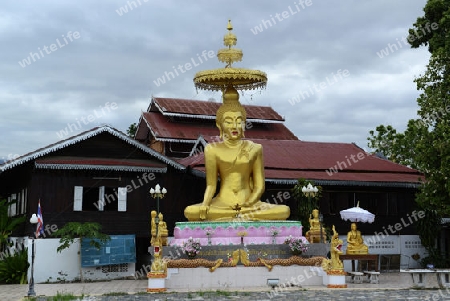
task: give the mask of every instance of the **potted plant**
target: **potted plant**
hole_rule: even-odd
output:
[[[200,241],[199,239],[195,240],[191,237],[188,240],[183,243],[182,249],[184,252],[188,257],[189,258],[193,258],[200,252],[201,248]]]
[[[286,238],[284,243],[289,245],[289,247],[291,251],[294,255],[300,255],[308,250],[308,245],[304,243],[301,237],[294,237],[290,235],[290,236]]]

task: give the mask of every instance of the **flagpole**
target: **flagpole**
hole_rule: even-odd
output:
[[[35,249],[35,237],[32,237],[32,249],[31,262],[31,266],[29,286],[28,296],[36,296],[36,294],[34,290],[34,269]],[[38,219],[36,215],[37,214],[33,214],[31,218],[30,217],[30,222],[32,225],[36,225],[38,223]],[[33,234],[36,236],[36,229]]]

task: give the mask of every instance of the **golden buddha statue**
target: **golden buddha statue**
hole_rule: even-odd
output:
[[[347,237],[347,249],[346,254],[368,254],[368,248],[364,243],[361,233],[357,228],[357,227],[356,223],[352,223],[351,226],[351,231],[348,232]]]
[[[321,242],[321,235],[322,237],[322,242],[326,242],[326,232],[322,230],[321,232],[321,223],[319,217],[319,210],[317,209],[313,209],[312,214],[310,214],[309,222],[310,226],[310,228],[305,234],[306,239],[311,243],[316,243]]]
[[[310,227],[310,231],[314,232],[318,230],[320,231],[320,224],[319,215],[319,211],[318,209],[314,209],[310,215],[309,221]]]
[[[246,118],[245,108],[239,102],[238,92],[230,85],[223,95],[223,103],[219,108],[216,114],[216,125],[220,131],[221,142],[213,143],[207,145],[204,152],[206,175],[206,187],[203,202],[186,207],[184,213],[186,218],[190,221],[217,220],[231,220],[237,218],[243,220],[286,220],[290,214],[290,207],[283,205],[276,205],[259,201],[265,188],[263,153],[261,145],[248,140],[243,140]],[[214,196],[219,178],[220,176],[220,192]]]
[[[160,212],[158,216],[159,217],[158,230],[158,236],[160,237],[162,246],[167,246],[167,241],[168,233],[167,226],[165,221],[163,221],[163,214]],[[156,224],[155,219],[157,214],[155,210],[151,211],[151,245],[155,245],[154,244],[157,238],[156,235]]]

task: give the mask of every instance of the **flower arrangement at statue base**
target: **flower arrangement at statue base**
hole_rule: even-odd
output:
[[[304,243],[301,237],[296,237],[290,236],[286,238],[284,243],[288,245],[293,255],[300,255],[308,250],[308,245]]]
[[[196,255],[200,252],[201,248],[200,241],[199,239],[193,239],[191,236],[188,240],[183,243],[182,249],[187,256],[191,259],[196,257]]]

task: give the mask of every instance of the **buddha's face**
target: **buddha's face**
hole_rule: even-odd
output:
[[[225,112],[223,116],[221,125],[220,125],[222,130],[224,139],[229,140],[238,140],[242,138],[244,129],[243,125],[244,123],[244,119],[241,112]]]
[[[351,229],[352,231],[356,231],[357,229],[357,227],[355,223],[352,223],[351,225]]]

